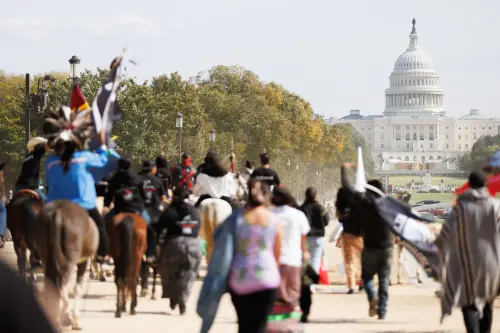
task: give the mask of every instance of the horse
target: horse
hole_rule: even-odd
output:
[[[29,262],[27,259],[27,250],[29,249],[32,255],[35,250],[33,245],[34,231],[37,217],[44,204],[36,191],[24,189],[16,193],[13,198],[8,204],[6,208],[7,214],[7,226],[10,231],[14,247],[17,257],[17,264],[21,277],[29,283],[35,285],[36,279],[34,272],[30,270]]]
[[[75,203],[65,200],[57,200],[44,206],[40,212],[35,228],[35,245],[39,252],[43,263],[45,278],[44,293],[48,308],[52,310],[54,322],[59,322],[60,326],[71,326],[74,331],[80,329],[78,322],[78,310],[77,305],[85,271],[90,257],[95,253],[98,247],[99,235],[97,227],[84,208]],[[68,292],[70,285],[75,280],[73,288],[74,297],[71,310],[69,308],[69,297]],[[62,299],[62,308],[59,307]]]
[[[113,273],[111,269],[104,265],[97,262],[95,256],[92,256],[90,264],[90,271],[89,278],[97,280],[101,282],[105,282],[107,277],[111,277]],[[106,214],[109,210],[113,208],[113,203],[109,208],[104,206],[104,197],[100,196],[98,198],[97,196],[96,207],[102,217]]]
[[[130,311],[131,316],[136,314],[137,298],[137,287],[141,267],[141,263],[147,247],[147,223],[141,215],[134,213],[118,213],[107,226],[110,242],[111,255],[115,264],[115,283],[117,287],[117,299],[115,317],[120,318],[122,312],[126,311],[126,304],[129,291],[132,297]]]
[[[156,293],[156,279],[158,275],[158,263],[149,264],[144,260],[141,267],[141,272],[140,276],[141,282],[141,288],[140,297],[146,297],[148,294],[148,290],[149,278],[150,270],[152,270],[152,275],[153,279],[152,284],[152,292],[151,299],[156,301],[155,291]],[[160,255],[161,249],[163,245],[162,241],[164,234],[160,235],[155,235],[157,240],[157,245],[155,250],[157,259]],[[167,200],[166,202],[161,202],[159,208],[159,212],[163,212],[167,209],[171,202]],[[150,214],[150,216],[157,215],[155,214]],[[154,224],[158,221],[153,221]]]

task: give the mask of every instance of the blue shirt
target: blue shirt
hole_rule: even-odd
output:
[[[88,151],[76,151],[73,155],[68,173],[64,173],[62,164],[59,156],[55,155],[49,156],[46,162],[46,176],[48,191],[47,196],[48,202],[59,200],[69,200],[78,204],[86,210],[95,209],[97,198],[94,179],[88,168],[101,168],[107,165],[108,159],[107,149],[99,148],[95,153]]]

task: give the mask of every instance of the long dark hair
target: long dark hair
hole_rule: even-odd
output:
[[[282,206],[288,206],[295,207],[297,206],[295,198],[291,195],[290,191],[284,188],[279,187],[275,187],[273,191],[273,193],[271,201],[272,204],[279,207]]]
[[[269,185],[265,182],[258,180],[252,177],[248,182],[248,188],[249,192],[248,195],[248,199],[246,203],[246,208],[254,208],[263,205],[267,205],[269,202],[270,193],[270,189]]]
[[[211,177],[221,177],[225,176],[228,172],[224,167],[221,162],[219,157],[215,153],[211,153],[206,156],[205,160],[205,164],[202,172]]]

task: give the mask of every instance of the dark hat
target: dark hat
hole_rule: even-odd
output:
[[[190,155],[188,152],[183,152],[182,157],[184,159],[186,159],[191,156]]]
[[[485,174],[479,171],[475,171],[477,172],[472,172],[469,176],[469,180],[468,178],[470,188],[477,189],[478,189],[485,186],[486,182],[486,178]]]
[[[154,167],[155,169],[155,163],[153,161],[149,160],[144,160],[142,164],[142,170],[145,171],[151,171]]]

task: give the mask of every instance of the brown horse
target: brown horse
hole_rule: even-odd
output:
[[[128,291],[130,292],[132,298],[131,302],[130,315],[136,315],[135,309],[137,305],[137,287],[142,262],[147,246],[147,224],[143,217],[138,214],[132,213],[118,213],[108,225],[108,231],[110,242],[111,255],[114,261],[115,267],[115,283],[117,287],[117,300],[115,317],[120,318],[122,312],[126,311],[126,306]]]
[[[39,251],[44,266],[45,282],[44,291],[48,309],[52,309],[52,318],[62,326],[72,325],[72,329],[79,329],[77,304],[84,274],[87,266],[88,260],[97,250],[99,237],[98,230],[94,222],[89,216],[86,210],[77,204],[67,200],[59,200],[50,203],[42,208],[36,226],[35,246]],[[70,283],[76,282],[73,287],[74,297],[71,313],[69,309],[69,299],[68,294]],[[59,308],[62,299],[62,309]]]
[[[30,271],[30,267],[27,255],[28,248],[32,256],[35,250],[33,245],[35,224],[39,213],[43,204],[41,199],[35,191],[27,189],[23,189],[16,193],[13,198],[6,207],[7,215],[7,226],[11,234],[17,258],[17,264],[21,277],[31,284],[35,284],[35,277],[34,272]]]

